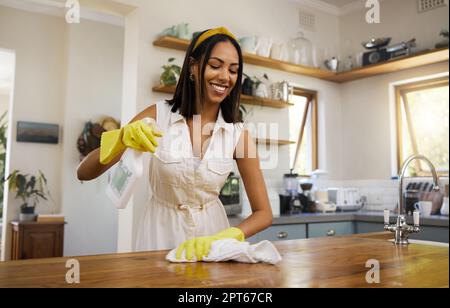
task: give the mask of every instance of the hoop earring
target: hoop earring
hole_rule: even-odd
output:
[[[192,82],[195,81],[194,75],[191,73],[189,77],[189,78]]]

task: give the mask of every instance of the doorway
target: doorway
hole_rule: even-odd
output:
[[[15,56],[16,52],[0,48],[0,180],[0,241],[1,239],[0,251],[1,261],[3,258],[3,254],[5,242],[3,237],[6,233],[6,225],[3,225],[3,216],[5,215],[4,204],[8,197],[8,192],[7,185],[4,180],[9,171],[8,164],[7,162],[10,137],[10,133],[13,95],[14,91]]]

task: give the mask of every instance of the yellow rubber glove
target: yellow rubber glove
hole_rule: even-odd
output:
[[[155,137],[162,137],[162,132],[158,131],[155,124],[150,119],[146,118],[146,119],[136,121],[125,126],[120,129],[104,132],[101,137],[100,154],[100,164],[107,164],[127,147],[144,152],[150,152],[154,153],[158,144]]]
[[[188,260],[192,260],[195,254],[197,261],[201,261],[203,257],[208,255],[210,251],[212,243],[217,240],[229,238],[233,238],[240,241],[246,240],[244,234],[239,228],[231,227],[211,236],[206,236],[193,238],[184,242],[177,248],[176,255],[176,259],[181,259],[183,251],[185,251],[185,258]]]

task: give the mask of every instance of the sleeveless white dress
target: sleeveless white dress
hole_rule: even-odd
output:
[[[149,171],[149,182],[152,196],[147,205],[141,219],[137,236],[136,250],[140,251],[163,250],[175,248],[184,241],[194,237],[211,235],[228,228],[229,224],[225,210],[219,198],[220,191],[233,167],[233,154],[243,128],[243,123],[226,123],[220,110],[207,150],[202,159],[194,157],[190,138],[189,129],[185,119],[181,114],[171,112],[171,107],[164,100],[156,104],[157,116],[156,121],[164,136],[158,139],[158,146],[156,152],[151,157]]]

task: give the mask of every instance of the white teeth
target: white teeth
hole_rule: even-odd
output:
[[[213,88],[221,92],[224,92],[226,89],[226,87],[219,86],[214,84],[212,84]]]

